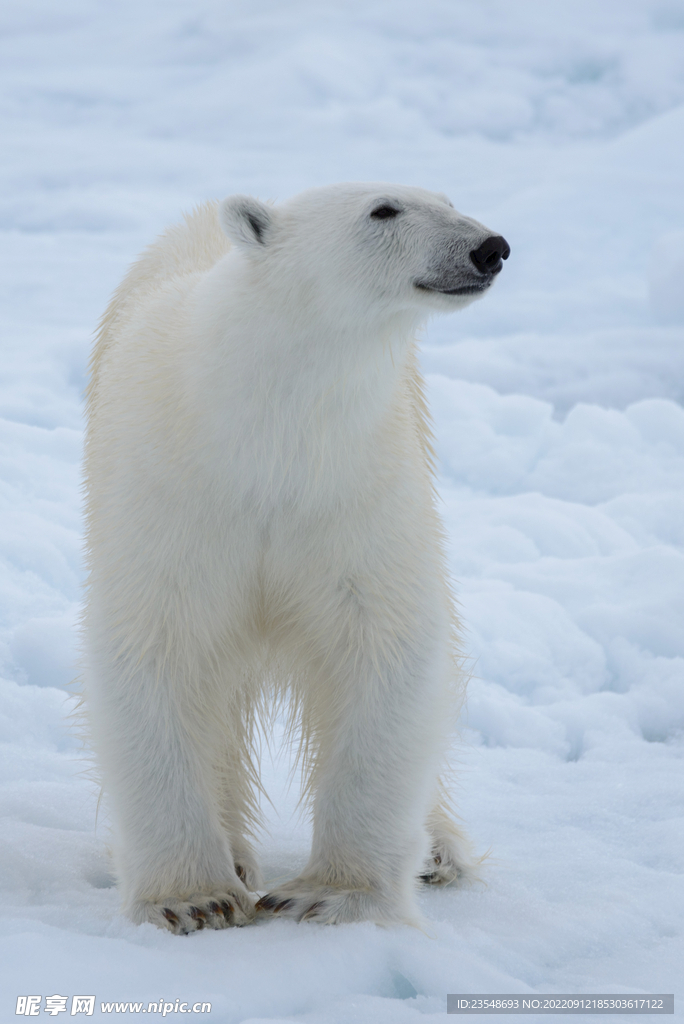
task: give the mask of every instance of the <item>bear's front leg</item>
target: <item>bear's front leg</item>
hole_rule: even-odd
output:
[[[87,675],[88,703],[94,743],[99,756],[104,785],[112,810],[115,864],[125,913],[136,923],[149,922],[177,933],[246,924],[254,915],[253,902],[235,868],[229,840],[221,821],[214,774],[220,741],[216,717],[207,711],[211,702],[185,679],[175,678],[168,666],[126,666],[126,660],[92,656]]]
[[[438,593],[429,601],[430,583],[410,588],[411,600],[399,592],[394,603],[388,585],[382,590],[347,581],[350,592],[339,608],[337,642],[314,671],[303,701],[304,728],[310,731],[313,747],[314,834],[310,862],[299,877],[272,890],[260,900],[256,908],[288,917],[330,923],[370,920],[381,924],[418,923],[421,918],[415,900],[416,881],[430,847],[425,825],[435,791],[437,775],[449,725],[449,699],[454,668],[449,646],[449,609]],[[377,602],[363,593],[383,594]],[[317,646],[309,634],[307,649]]]

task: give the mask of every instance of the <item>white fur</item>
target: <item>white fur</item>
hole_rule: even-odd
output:
[[[177,931],[244,923],[252,917],[259,876],[251,841],[260,791],[253,730],[275,696],[289,697],[313,804],[314,836],[310,861],[299,879],[274,889],[261,906],[300,919],[416,922],[415,878],[445,883],[468,870],[467,844],[440,804],[438,776],[449,729],[463,686],[455,656],[455,620],[446,579],[440,522],[435,514],[429,433],[412,338],[432,311],[463,306],[473,297],[426,290],[415,282],[476,277],[467,254],[492,233],[452,209],[446,198],[417,189],[383,185],[344,185],[312,190],[274,208],[242,196],[201,208],[151,246],[125,278],[105,316],[93,358],[86,460],[90,572],[85,627],[85,692],[92,739],[113,811],[116,865],[125,909],[135,922],[151,921]],[[397,216],[378,220],[370,215],[384,202],[396,204]]]

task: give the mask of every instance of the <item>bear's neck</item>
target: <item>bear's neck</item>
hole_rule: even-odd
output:
[[[205,385],[220,390],[226,405],[252,405],[267,414],[277,410],[277,419],[308,421],[315,411],[347,421],[351,433],[368,426],[371,419],[381,418],[406,373],[406,365],[420,321],[414,310],[368,309],[356,304],[325,307],[313,297],[268,291],[255,305],[253,289],[240,289],[238,280],[234,289],[225,289],[218,303],[207,302],[204,295],[197,298],[197,321],[191,329],[199,347]],[[206,309],[213,310],[208,321]]]
[[[188,397],[214,452],[215,465],[225,458],[234,463],[229,473],[240,489],[267,479],[270,493],[286,490],[297,496],[308,491],[313,476],[319,478],[323,468],[336,483],[368,477],[368,469],[355,464],[370,450],[378,452],[389,432],[396,438],[398,420],[406,417],[406,396],[414,349],[415,315],[396,313],[377,316],[368,324],[356,309],[343,320],[303,315],[295,303],[262,301],[256,308],[237,292],[214,305],[210,321],[204,311],[211,307],[203,297],[194,306],[198,312],[190,325],[192,362],[187,368]]]

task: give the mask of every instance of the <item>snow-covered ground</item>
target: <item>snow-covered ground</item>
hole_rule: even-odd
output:
[[[392,1023],[444,1018],[447,992],[674,992],[684,1000],[684,771],[684,6],[681,0],[317,0],[25,0],[3,8],[0,25],[3,136],[0,199],[0,286],[3,291],[0,464],[0,671],[0,884],[2,891],[0,1021],[14,1020],[17,995],[94,994],[101,1001],[211,1001],[213,1022]],[[314,184],[351,179],[396,181],[446,191],[460,209],[506,235],[513,253],[492,296],[430,327],[423,346],[441,462],[440,488],[474,675],[459,745],[454,796],[479,852],[491,851],[481,888],[423,892],[428,932],[361,925],[330,928],[270,920],[247,929],[178,938],[120,918],[106,851],[105,809],[95,825],[97,796],[66,718],[80,580],[79,467],[82,393],[90,333],[130,259],[162,228],[200,200],[240,191],[278,200]],[[288,877],[305,861],[309,827],[295,817],[285,754],[264,766],[274,804],[261,848],[267,878]]]

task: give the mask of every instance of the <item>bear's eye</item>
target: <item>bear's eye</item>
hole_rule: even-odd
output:
[[[396,217],[401,211],[386,203],[384,203],[373,210],[370,215],[372,219],[382,220]]]

